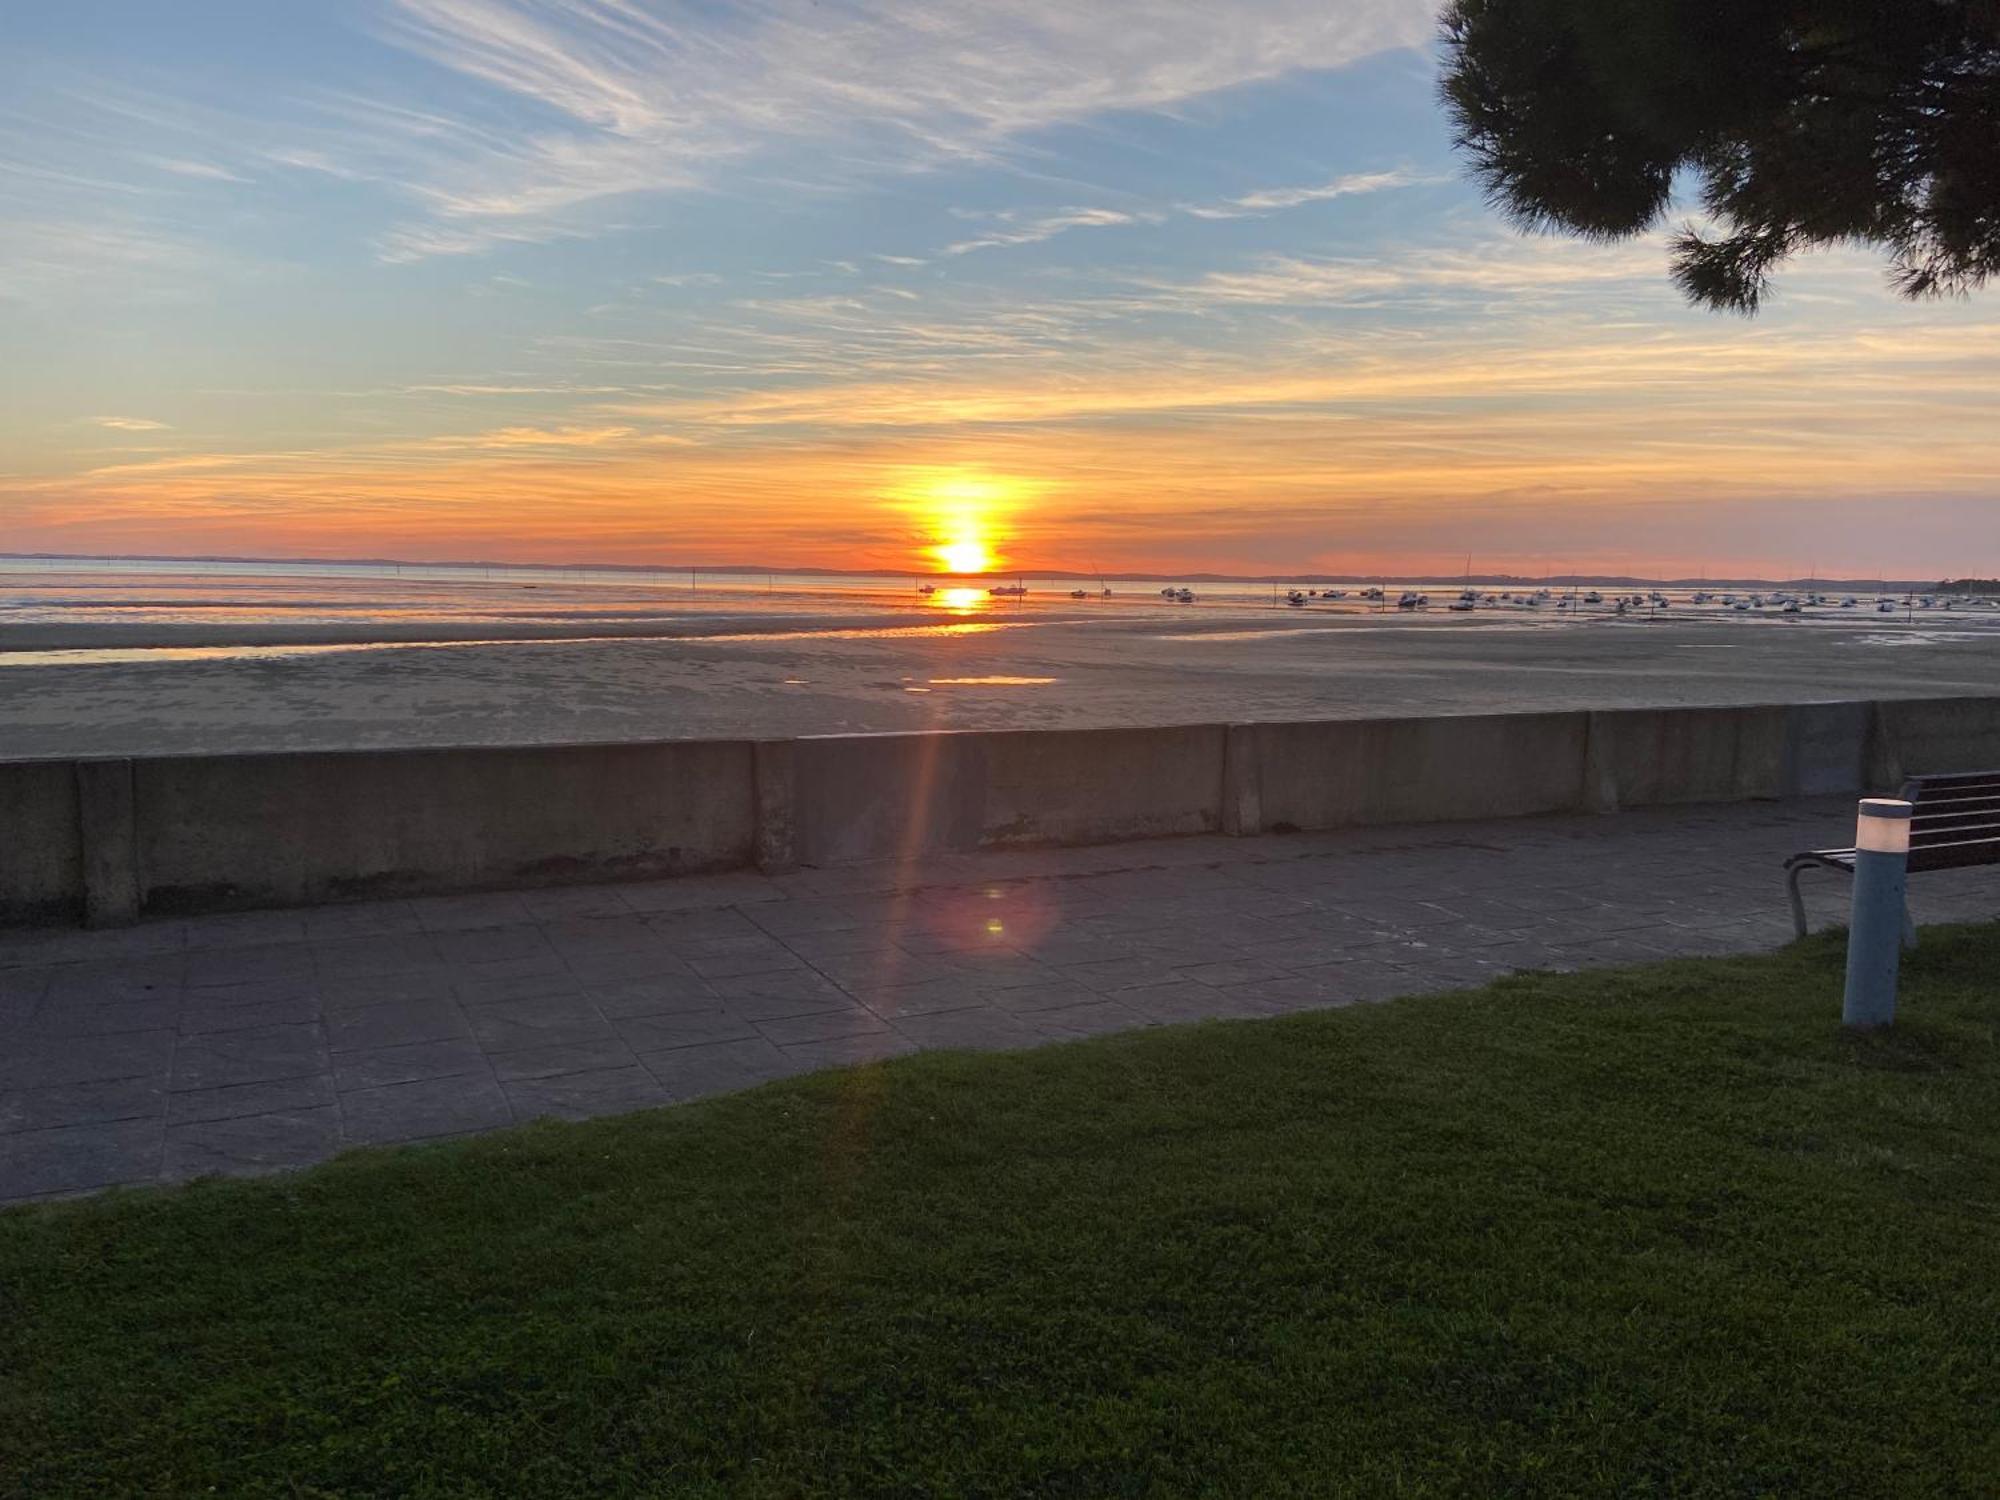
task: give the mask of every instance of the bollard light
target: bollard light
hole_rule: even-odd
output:
[[[1864,852],[1907,856],[1910,845],[1911,803],[1895,799],[1870,798],[1860,801],[1857,822],[1856,849]]]
[[[1843,1022],[1850,1027],[1874,1027],[1893,1023],[1903,927],[1912,804],[1899,799],[1867,798],[1859,803]]]

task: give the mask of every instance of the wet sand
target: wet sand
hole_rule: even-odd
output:
[[[528,627],[540,640],[499,643],[490,621],[274,625],[208,624],[13,627],[8,641],[84,647],[85,657],[15,650],[0,668],[0,757],[802,735],[942,728],[1039,728],[2000,693],[2000,617],[1930,612],[1915,619],[1834,610],[1801,618],[1674,614],[1648,619],[1559,619],[1493,610],[1467,615],[1346,614],[1145,605],[1090,610],[1056,604],[957,622],[904,611],[739,618],[717,610],[627,621],[626,639],[590,621]],[[470,633],[475,644],[382,644],[383,635],[414,630]],[[267,631],[301,631],[314,648],[288,647]],[[132,653],[135,634],[179,650]]]

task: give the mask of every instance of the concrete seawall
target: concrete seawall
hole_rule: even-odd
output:
[[[1906,774],[2000,766],[2000,697],[1779,705],[1054,731],[858,735],[775,741],[716,741],[0,762],[0,922],[118,924],[142,915],[623,879],[1040,844],[1073,844],[1219,832],[1236,835],[1893,789]]]

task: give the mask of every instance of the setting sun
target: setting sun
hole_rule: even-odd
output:
[[[991,554],[982,541],[968,538],[945,543],[934,549],[936,556],[951,573],[959,575],[981,574],[992,564]]]
[[[1011,533],[1011,516],[1029,492],[1029,485],[1016,478],[957,468],[908,470],[903,481],[888,493],[889,502],[911,514],[920,529],[922,555],[951,575],[966,576],[985,574],[1007,563],[1000,548]]]

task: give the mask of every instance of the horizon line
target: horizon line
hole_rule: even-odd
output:
[[[1971,576],[1952,579],[1825,577],[1704,576],[1697,578],[1573,572],[1537,575],[1409,572],[1249,574],[1207,571],[1165,572],[1123,572],[1053,568],[1003,568],[970,575],[903,568],[847,569],[754,563],[639,564],[595,562],[541,562],[349,557],[293,557],[234,554],[11,552],[0,552],[0,561],[65,562],[249,563],[295,567],[395,567],[646,574],[725,574],[828,578],[894,577],[914,580],[1040,578],[1063,581],[1175,582],[1286,584],[1420,582],[1516,586],[1524,584],[1650,584],[1672,587],[1745,587],[1753,585],[1928,589],[1951,583],[2000,582]]]

